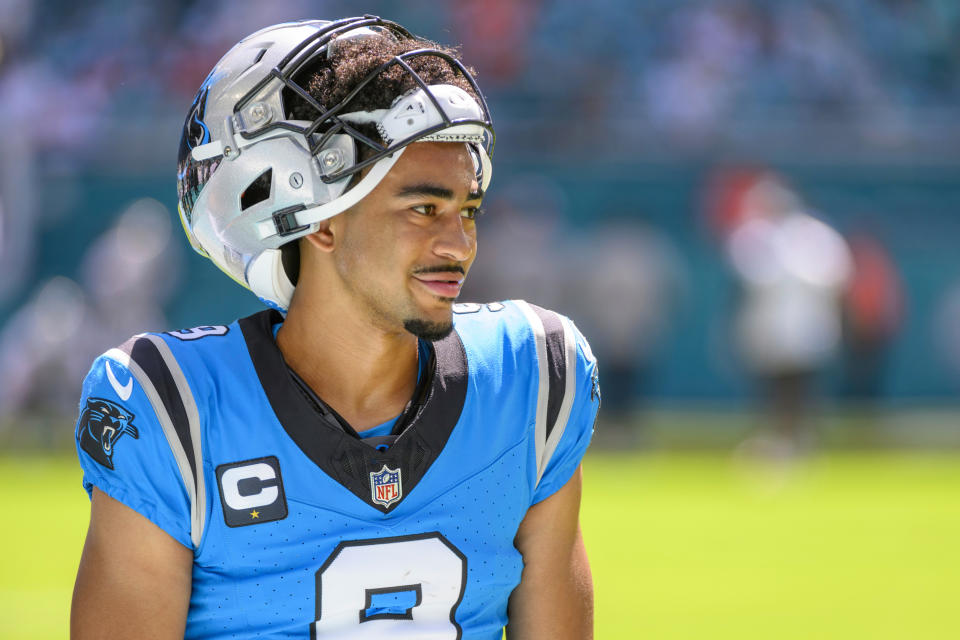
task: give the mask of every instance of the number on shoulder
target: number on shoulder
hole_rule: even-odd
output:
[[[189,341],[211,336],[222,336],[227,334],[229,330],[228,326],[216,325],[202,326],[174,331],[166,332],[170,335],[184,341]]]
[[[503,310],[506,306],[499,302],[490,302],[485,304],[473,303],[457,303],[453,305],[452,309],[454,313],[465,314],[475,313],[484,308],[491,312],[497,312]]]

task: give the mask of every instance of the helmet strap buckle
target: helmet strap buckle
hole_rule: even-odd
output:
[[[278,236],[285,237],[299,232],[308,229],[310,225],[302,225],[297,223],[296,213],[302,211],[307,207],[303,204],[298,204],[275,211],[272,215],[272,219]]]

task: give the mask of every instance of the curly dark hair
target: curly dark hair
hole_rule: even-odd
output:
[[[334,47],[332,57],[319,56],[297,73],[294,79],[322,106],[328,108],[341,102],[372,72],[398,55],[421,49],[434,49],[458,59],[458,50],[417,37],[384,37],[370,37],[352,39]],[[380,73],[349,101],[342,112],[365,111],[390,108],[395,99],[418,86],[414,77],[398,64],[393,64]],[[429,53],[404,59],[406,63],[428,84],[449,84],[461,88],[475,98],[479,98],[468,79],[454,66],[440,56]],[[293,91],[288,91],[284,97],[291,118],[312,121],[320,115],[313,106]],[[365,136],[382,143],[375,125],[352,125]],[[373,154],[373,149],[360,144],[360,160]],[[476,75],[474,69],[467,67],[468,73]]]
[[[388,36],[353,39],[335,46],[333,56],[318,56],[296,74],[293,80],[306,90],[322,107],[327,108],[343,100],[373,71],[399,55],[421,49],[434,49],[459,60],[458,49],[417,37],[403,37],[396,34],[396,38]],[[418,87],[418,81],[399,64],[393,64],[380,73],[349,101],[342,112],[365,111],[389,108],[397,97]],[[428,54],[405,58],[405,62],[428,84],[449,84],[461,88],[476,99],[480,98],[470,83],[460,70],[438,55]],[[283,97],[290,119],[313,120],[320,116],[315,107],[294,91],[286,89]],[[299,275],[300,243],[294,242],[281,246],[283,265],[292,283],[296,284]],[[355,129],[372,140],[384,143],[374,124],[352,124]],[[358,162],[372,156],[376,150],[363,144],[358,144]],[[353,176],[348,188],[352,188],[362,178],[359,173]],[[476,76],[474,68],[466,67],[469,74]]]

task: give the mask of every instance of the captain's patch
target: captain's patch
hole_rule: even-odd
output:
[[[274,455],[242,462],[219,465],[216,470],[225,522],[229,527],[237,527],[269,522],[286,518],[288,513],[278,459]]]

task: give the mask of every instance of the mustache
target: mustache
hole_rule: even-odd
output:
[[[457,273],[465,275],[465,271],[461,264],[451,264],[449,265],[443,265],[429,266],[416,268],[413,272],[414,275],[420,274],[439,273]]]

